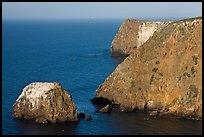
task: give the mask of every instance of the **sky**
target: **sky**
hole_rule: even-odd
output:
[[[130,18],[136,19],[155,18],[186,18],[202,16],[202,2],[2,2],[2,20],[9,19],[49,19],[74,19],[99,18],[97,19],[106,18],[123,18],[121,19]]]

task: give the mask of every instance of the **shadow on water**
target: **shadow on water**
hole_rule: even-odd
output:
[[[77,129],[78,129],[78,123],[80,122],[68,122],[52,124],[53,123],[45,124],[41,124],[37,123],[33,120],[16,119],[12,119],[15,121],[16,127],[18,127],[19,128],[15,130],[18,130],[19,134],[28,135],[54,135],[71,134],[75,134]]]
[[[70,135],[77,134],[84,135],[82,134],[104,135],[123,135],[127,134],[132,135],[172,135],[170,134],[179,135],[191,135],[189,134],[202,135],[202,121],[189,120],[185,119],[179,119],[159,118],[153,119],[155,118],[148,118],[146,114],[142,111],[132,112],[124,112],[114,111],[116,112],[106,113],[92,112],[91,114],[94,120],[88,121],[82,119],[77,122],[69,122],[53,124],[40,124],[36,123],[32,120],[16,119],[12,119],[15,121],[17,129],[16,128],[15,134],[18,132],[24,135]],[[111,126],[111,131],[110,129]]]
[[[118,65],[124,61],[127,56],[125,57],[126,56],[121,56],[115,57],[110,55],[111,60],[114,64]]]
[[[136,111],[138,112],[114,112],[110,113],[109,117],[111,117],[112,129],[118,132],[110,134],[135,134],[139,135],[141,134],[146,135],[144,134],[155,135],[172,135],[170,134],[179,135],[185,135],[194,134],[201,135],[202,133],[202,121],[189,120],[185,119],[179,119],[159,118],[147,118],[146,114],[145,113],[141,111]],[[191,125],[193,126],[188,126]]]

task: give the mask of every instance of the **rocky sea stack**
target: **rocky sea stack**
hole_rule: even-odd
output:
[[[34,119],[36,122],[41,123],[52,123],[70,121],[78,121],[77,114],[77,110],[75,105],[71,97],[66,90],[63,89],[59,83],[55,82],[33,82],[24,88],[21,94],[16,101],[13,106],[14,109],[13,116],[17,118]]]
[[[106,102],[119,106],[121,111],[126,111],[145,110],[149,111],[150,115],[155,117],[160,116],[175,117],[195,119],[202,119],[202,17],[194,18],[177,21],[169,23],[158,31],[156,31],[148,38],[146,42],[142,41],[139,47],[137,42],[138,25],[135,26],[136,21],[127,20],[123,23],[116,37],[113,41],[112,48],[115,49],[120,48],[122,52],[130,54],[98,88],[96,91],[96,97],[92,101],[93,103],[97,103],[101,100],[109,100]],[[136,48],[132,48],[134,44]]]

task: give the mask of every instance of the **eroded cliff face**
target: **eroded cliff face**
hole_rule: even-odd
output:
[[[153,36],[154,32],[157,31],[161,30],[164,27],[170,23],[171,22],[158,22],[146,21],[132,20],[128,19],[126,20],[125,20],[119,29],[118,33],[117,33],[112,42],[112,44],[110,50],[112,56],[126,56],[130,54],[132,50],[139,47],[144,43],[152,36]]]
[[[202,18],[195,18],[193,19],[188,19],[171,23],[159,31],[156,31],[153,36],[148,39],[145,43],[132,51],[131,53],[114,71],[99,87],[96,91],[96,96],[93,100],[104,98],[111,102],[111,104],[116,104],[120,107],[121,111],[148,110],[151,116],[169,116],[187,118],[191,118],[202,119]],[[132,39],[137,39],[137,35],[134,34]],[[135,30],[139,29],[136,26]],[[127,32],[123,32],[129,34]]]
[[[13,109],[14,107],[13,116],[17,118],[32,119],[39,123],[48,123],[48,122],[52,123],[70,121],[78,121],[77,115],[77,111],[78,112],[74,103],[72,100],[71,96],[63,89],[59,83],[55,82],[33,82],[24,88],[22,92],[14,104]]]

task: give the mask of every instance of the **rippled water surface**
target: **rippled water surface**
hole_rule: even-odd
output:
[[[123,59],[117,58],[111,58],[109,52],[109,48],[114,37],[122,22],[122,20],[78,20],[56,21],[17,21],[11,20],[2,22],[2,130],[3,134],[89,134],[202,134],[202,121],[178,119],[148,119],[143,112],[135,112],[131,113],[119,112],[115,112],[107,114],[94,112],[98,109],[89,100],[94,97],[97,88],[111,73],[120,62]],[[44,125],[38,124],[31,120],[16,119],[12,118],[12,106],[24,87],[30,83],[36,81],[53,81],[60,82],[63,87],[71,94],[79,112],[84,112],[93,116],[93,120],[89,121],[83,120],[83,119],[78,122],[69,122],[58,124],[52,124]]]

